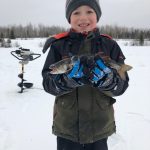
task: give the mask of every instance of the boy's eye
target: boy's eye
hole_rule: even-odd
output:
[[[89,14],[94,13],[92,10],[90,10],[86,12]]]
[[[74,14],[72,15],[77,15],[81,13],[77,11],[72,13]]]

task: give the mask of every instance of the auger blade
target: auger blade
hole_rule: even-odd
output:
[[[27,83],[23,83],[23,86],[27,88],[31,88],[33,85],[33,83],[25,82]]]

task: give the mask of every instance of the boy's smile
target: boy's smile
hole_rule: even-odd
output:
[[[81,27],[85,27],[89,26],[89,23],[82,23],[78,25]]]
[[[70,23],[72,28],[77,32],[87,32],[92,31],[95,27],[96,29],[97,17],[95,11],[90,7],[85,5],[80,7],[79,7],[75,10],[72,12],[70,19]]]

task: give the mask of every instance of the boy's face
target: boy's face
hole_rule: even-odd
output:
[[[95,27],[96,29],[97,20],[97,16],[95,12],[91,7],[84,5],[77,8],[77,9],[73,11],[70,17],[70,23],[72,28],[77,32],[82,32],[80,33],[92,31]]]

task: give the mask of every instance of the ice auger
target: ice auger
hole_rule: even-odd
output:
[[[27,49],[20,47],[18,50],[12,51],[11,52],[12,55],[19,60],[19,62],[21,65],[21,73],[18,74],[18,76],[21,80],[22,81],[17,84],[21,89],[22,90],[18,92],[21,93],[23,93],[23,90],[26,88],[31,88],[33,85],[33,83],[27,82],[26,81],[24,78],[24,72],[25,74],[24,69],[24,65],[28,64],[30,60],[31,61],[32,61],[40,57],[42,55],[40,54],[34,53],[31,51],[29,50],[31,49]]]

